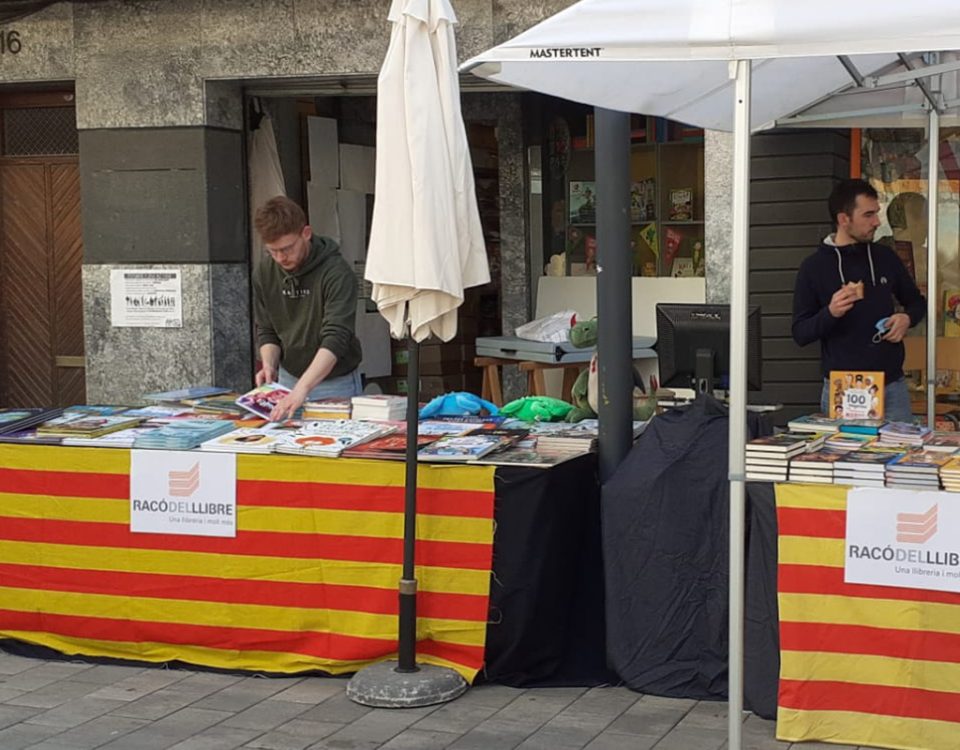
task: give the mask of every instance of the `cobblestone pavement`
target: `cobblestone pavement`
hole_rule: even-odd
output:
[[[90,750],[231,750],[236,747],[263,750],[435,750],[497,750],[517,747],[523,750],[723,750],[726,746],[726,704],[639,695],[624,688],[559,688],[521,689],[492,685],[473,688],[457,701],[441,706],[404,710],[368,709],[346,699],[344,678],[268,678],[181,670],[91,664],[26,658],[0,652],[0,750]],[[748,715],[743,726],[745,750],[834,750],[841,746],[806,743],[792,745],[774,740],[774,723]]]

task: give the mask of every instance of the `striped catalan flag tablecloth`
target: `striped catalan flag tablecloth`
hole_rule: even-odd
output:
[[[0,446],[0,636],[48,647],[64,653],[160,662],[173,660],[219,668],[290,673],[313,670],[344,674],[396,652],[398,581],[401,575],[404,465],[400,462],[266,455],[237,456],[237,537],[227,538],[130,533],[129,526],[129,450],[5,445]],[[493,546],[494,466],[419,467],[417,571],[419,581],[417,655],[421,662],[452,667],[471,682],[483,664]]]
[[[844,548],[847,487],[777,484],[776,493],[779,533],[778,597],[779,601],[781,665],[776,738],[791,741],[816,740],[858,745],[925,750],[955,750],[960,747],[960,593],[844,583]]]

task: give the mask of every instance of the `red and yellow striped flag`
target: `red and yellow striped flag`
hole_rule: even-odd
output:
[[[844,583],[844,549],[847,488],[780,484],[776,487],[779,533],[778,597],[779,601],[781,665],[776,738],[791,741],[818,740],[849,744],[924,750],[956,750],[960,745],[960,593]]]
[[[0,636],[49,647],[65,653],[155,661],[177,660],[211,667],[290,673],[309,670],[345,673],[396,652],[398,593],[402,559],[404,464],[396,462],[287,456],[237,456],[237,537],[225,538],[130,533],[130,454],[127,450],[0,445]],[[453,668],[471,682],[483,663],[493,542],[494,468],[485,466],[419,467],[417,535],[418,621],[418,660]]]

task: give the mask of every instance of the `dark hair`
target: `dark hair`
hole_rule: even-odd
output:
[[[268,201],[256,211],[254,222],[255,227],[264,242],[272,242],[285,235],[299,233],[306,225],[306,218],[301,206],[285,196],[276,196]]]
[[[831,222],[836,227],[838,213],[851,215],[855,207],[858,196],[863,195],[873,199],[879,199],[877,191],[867,182],[861,179],[844,179],[835,185],[828,199],[828,206]]]

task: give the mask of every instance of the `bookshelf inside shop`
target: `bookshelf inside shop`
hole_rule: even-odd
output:
[[[631,193],[630,197],[631,249],[634,276],[687,277],[704,276],[704,151],[702,131],[658,118],[633,115],[631,121],[630,167]],[[585,114],[581,122],[573,118],[565,123],[570,132],[566,159],[551,159],[548,202],[553,215],[554,242],[549,252],[563,256],[563,272],[569,275],[590,275],[596,272],[597,247],[596,186],[592,114]],[[562,204],[563,222],[562,247],[556,229]],[[551,129],[554,141],[564,126],[557,122]]]

